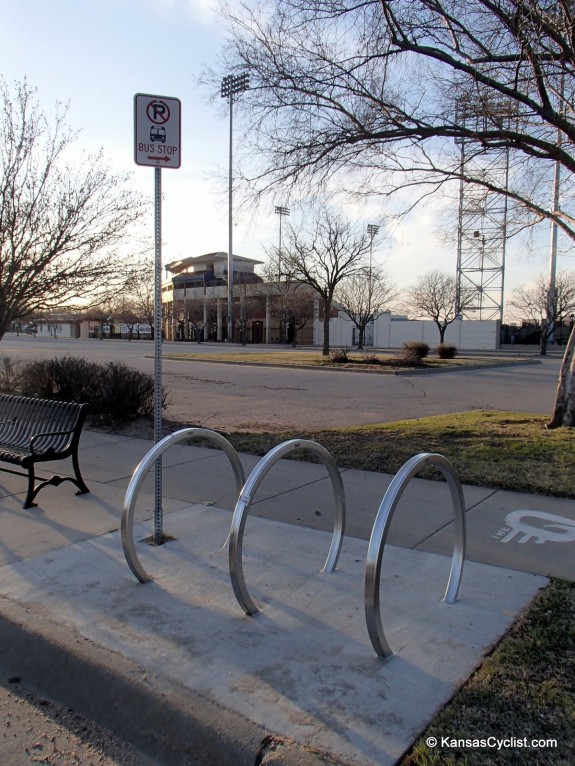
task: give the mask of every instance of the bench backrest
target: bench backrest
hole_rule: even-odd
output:
[[[85,416],[87,405],[73,402],[65,402],[4,394],[0,394],[0,443],[13,447],[28,448],[32,437],[40,433],[71,431],[81,424]],[[36,450],[41,451],[51,447],[58,452],[66,447],[70,440],[70,435],[60,435],[38,440],[34,444]]]

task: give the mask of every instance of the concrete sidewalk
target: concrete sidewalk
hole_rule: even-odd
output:
[[[82,436],[80,463],[91,494],[76,497],[70,484],[42,489],[37,508],[23,510],[24,478],[0,472],[0,508],[5,516],[0,551],[0,629],[11,674],[30,679],[51,695],[105,725],[165,764],[394,764],[551,575],[574,579],[575,503],[566,501],[465,486],[468,526],[468,556],[458,603],[450,605],[440,602],[449,574],[452,518],[451,502],[446,484],[414,479],[404,494],[392,526],[383,562],[382,611],[387,638],[397,654],[386,662],[375,656],[365,625],[363,583],[367,541],[390,475],[347,470],[342,472],[347,501],[347,528],[338,569],[332,574],[319,574],[331,540],[333,494],[325,466],[284,460],[273,467],[260,486],[251,509],[244,544],[244,572],[250,592],[262,611],[246,618],[235,599],[228,572],[226,539],[236,498],[232,471],[226,456],[218,450],[178,445],[164,455],[164,531],[177,539],[157,548],[138,542],[138,554],[154,582],[138,585],[124,559],[119,532],[123,496],[133,469],[153,444],[143,440],[87,430]],[[150,536],[153,481],[150,476],[139,498],[135,541]],[[259,458],[241,455],[247,476]]]

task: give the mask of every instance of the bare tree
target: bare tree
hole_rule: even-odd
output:
[[[347,278],[341,282],[336,292],[336,300],[342,311],[346,314],[356,327],[359,333],[358,344],[359,349],[364,348],[366,328],[389,308],[390,303],[398,297],[398,291],[393,283],[389,279],[383,268],[377,267],[367,268],[364,272]]]
[[[248,180],[257,194],[287,183],[307,182],[317,186],[339,175],[345,188],[377,195],[394,194],[398,189],[418,187],[418,197],[428,196],[449,181],[463,180],[503,194],[529,212],[531,223],[547,217],[574,239],[573,188],[575,125],[573,107],[575,60],[572,4],[563,0],[444,0],[363,0],[238,0],[223,10],[232,32],[223,60],[225,71],[250,70],[250,87],[238,105],[245,119],[245,146],[253,159]],[[485,150],[508,151],[511,171],[503,182],[491,173]],[[557,208],[540,176],[550,179],[556,162],[568,171],[562,181],[562,204]],[[468,161],[462,165],[460,143],[465,141]],[[219,86],[219,74],[211,79]]]
[[[297,346],[297,333],[304,329],[313,320],[314,310],[314,293],[310,290],[309,286],[297,280],[293,273],[289,273],[288,266],[282,258],[277,248],[273,248],[267,253],[269,260],[263,270],[263,275],[266,287],[262,295],[269,299],[270,315],[279,321],[280,327],[280,333],[287,344],[289,340],[291,327],[291,341],[293,346]]]
[[[558,319],[566,318],[575,311],[575,272],[558,272],[556,276],[555,289],[551,296],[545,275],[540,275],[532,285],[524,286],[515,290],[508,304],[534,324],[540,326],[540,346],[542,355],[546,355],[547,345],[554,334]]]
[[[153,336],[154,324],[155,305],[154,298],[154,263],[152,257],[148,258],[139,260],[135,263],[125,288],[126,295],[133,304],[142,321],[150,326]]]
[[[12,94],[4,80],[0,81],[0,339],[13,321],[33,313],[80,301],[85,305],[106,293],[117,292],[125,281],[126,270],[118,271],[116,249],[126,241],[132,226],[144,212],[143,199],[128,188],[127,176],[113,175],[103,162],[102,156],[88,157],[75,167],[66,163],[66,154],[76,137],[65,122],[66,109],[58,108],[52,121],[39,110],[33,91],[26,82],[17,83]]]
[[[105,333],[105,327],[109,326],[113,319],[113,302],[111,297],[108,297],[99,303],[88,308],[85,313],[85,318],[94,321],[98,323],[98,336],[100,340],[103,340]]]
[[[233,290],[234,296],[234,305],[235,325],[239,331],[239,339],[242,345],[246,345],[248,338],[248,324],[251,319],[254,319],[262,314],[261,304],[262,300],[259,286],[261,281],[256,275],[241,275],[235,278]]]
[[[460,317],[460,312],[473,303],[474,293],[472,289],[458,290],[455,278],[438,270],[433,270],[419,278],[415,286],[408,291],[408,299],[409,305],[414,311],[417,317],[426,317],[434,321],[439,331],[440,343],[444,342],[445,333],[448,326]]]
[[[282,251],[282,262],[293,275],[296,280],[310,286],[317,292],[323,303],[323,341],[322,354],[327,357],[330,348],[329,331],[330,316],[336,290],[343,279],[362,273],[366,266],[365,258],[370,248],[371,241],[365,230],[353,225],[341,215],[323,207],[319,212],[310,229],[295,230],[291,225],[287,230],[286,244]]]
[[[135,326],[143,321],[143,317],[139,305],[134,301],[121,295],[115,303],[112,311],[115,321],[119,322],[126,326],[128,331],[128,341],[132,340]]]

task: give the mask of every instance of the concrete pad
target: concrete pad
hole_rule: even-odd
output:
[[[501,491],[497,491],[467,512],[468,533],[467,540],[467,554],[469,559],[497,565],[505,564],[507,568],[575,581],[575,502],[571,500]],[[419,545],[419,549],[444,554],[451,550],[452,531],[448,526]]]
[[[439,603],[448,577],[449,558],[390,546],[385,551],[382,576],[383,612],[388,640],[397,653],[389,662],[374,656],[364,620],[363,583],[366,542],[346,537],[338,570],[329,576],[319,573],[329,547],[329,534],[254,517],[248,519],[244,542],[244,572],[247,586],[262,611],[253,618],[246,617],[235,600],[229,578],[226,551],[219,547],[229,528],[230,512],[198,506],[170,513],[169,525],[177,540],[158,548],[138,544],[139,556],[155,582],[137,585],[124,560],[118,533],[112,533],[1,569],[0,595],[27,610],[136,663],[143,679],[148,669],[213,703],[290,739],[325,752],[349,766],[391,766],[411,744],[546,581],[540,577],[469,562],[465,567],[460,602],[450,605]],[[107,695],[106,684],[90,691],[95,695]],[[145,535],[145,526],[136,526],[136,540]]]

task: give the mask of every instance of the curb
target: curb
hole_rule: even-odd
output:
[[[78,635],[2,597],[0,601],[0,641],[3,647],[3,665],[9,677],[18,677],[47,697],[102,726],[165,766],[302,766],[344,766],[341,762],[285,739],[200,695],[164,678],[154,670],[147,669]]]

